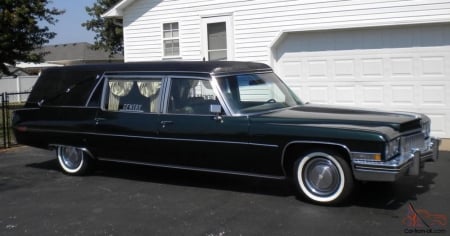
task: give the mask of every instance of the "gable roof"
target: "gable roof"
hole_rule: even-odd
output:
[[[123,16],[123,10],[134,2],[136,1],[134,0],[122,0],[113,7],[103,14],[102,13],[101,17],[106,18],[122,18]]]

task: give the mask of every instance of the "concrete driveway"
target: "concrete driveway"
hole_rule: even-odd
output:
[[[211,236],[238,235],[409,235],[433,233],[437,235],[445,235],[449,233],[448,218],[450,214],[450,152],[442,151],[440,160],[435,163],[428,163],[420,177],[406,177],[395,183],[373,183],[363,184],[350,204],[338,207],[324,207],[311,204],[296,198],[287,181],[280,181],[212,174],[198,173],[128,165],[100,164],[92,175],[85,177],[73,177],[61,174],[53,152],[26,147],[19,147],[0,151],[0,235],[206,235]]]

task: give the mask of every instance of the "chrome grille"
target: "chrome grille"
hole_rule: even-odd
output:
[[[425,149],[425,137],[423,133],[418,133],[416,134],[407,136],[403,136],[401,139],[401,152],[404,153],[409,153],[414,149],[418,149],[422,151]]]

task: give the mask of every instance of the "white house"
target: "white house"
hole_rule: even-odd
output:
[[[432,118],[432,134],[442,137],[450,138],[450,0],[171,0],[123,0],[107,12],[103,17],[123,18],[125,55],[125,61],[174,60],[233,60],[256,61],[270,64],[281,78],[305,101],[320,103],[423,112]]]

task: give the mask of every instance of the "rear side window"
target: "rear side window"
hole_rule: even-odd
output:
[[[48,70],[43,72],[34,86],[27,102],[27,106],[35,106],[39,103],[43,106],[85,106],[88,99],[95,85],[99,81],[97,79],[102,72],[96,71],[81,71],[73,70],[56,69],[52,70]]]
[[[162,78],[112,78],[107,81],[106,88],[105,100],[104,102],[106,110],[110,111],[133,112],[144,112],[151,113],[158,112],[160,108],[160,99]]]
[[[168,113],[185,114],[210,114],[209,109],[211,104],[219,104],[209,80],[185,78],[172,78],[170,92],[169,96]]]

